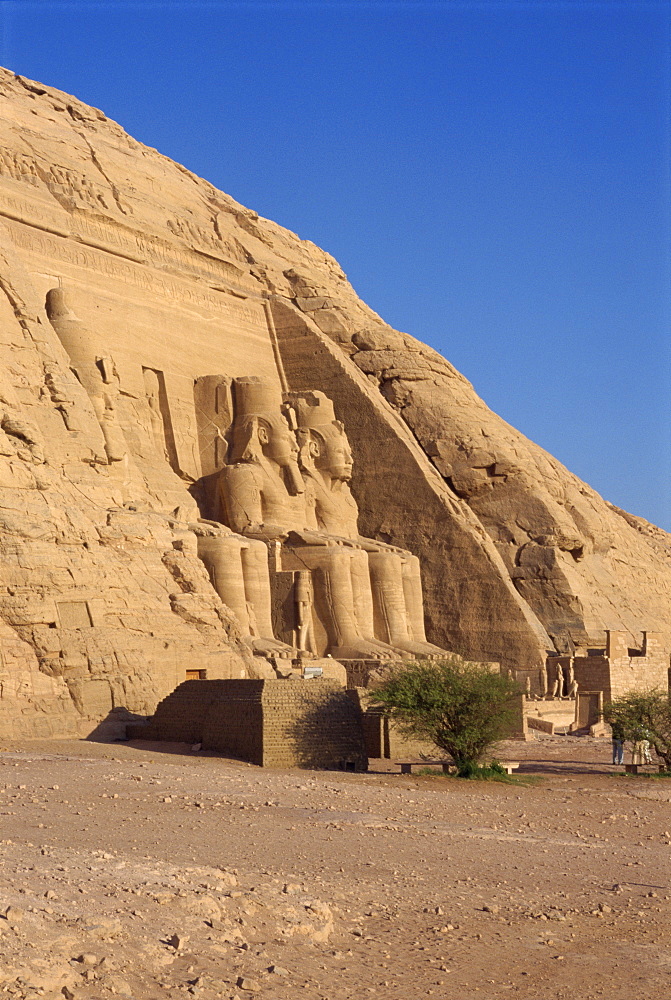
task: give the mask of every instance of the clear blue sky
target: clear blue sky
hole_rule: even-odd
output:
[[[462,2],[455,0],[243,2],[76,2],[0,0],[0,63],[19,73],[63,89],[102,109],[135,137],[188,166],[243,203],[327,249],[340,261],[359,294],[391,324],[433,345],[460,369],[494,410],[551,452],[612,502],[671,530],[670,55],[671,5],[665,0]]]

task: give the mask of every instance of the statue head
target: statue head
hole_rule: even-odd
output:
[[[257,461],[264,456],[284,467],[296,461],[298,452],[295,436],[284,414],[281,393],[270,382],[254,377],[234,379],[235,405],[235,418],[233,426],[233,462]]]
[[[297,422],[297,436],[301,449],[301,454],[304,465],[314,464],[317,469],[326,473],[334,480],[348,481],[351,479],[353,462],[351,449],[342,422],[336,419],[332,401],[323,392],[311,392],[293,396],[292,403]]]
[[[47,315],[50,321],[74,321],[79,322],[78,318],[71,308],[66,291],[61,285],[48,291],[45,304]]]
[[[303,492],[303,483],[297,463],[298,449],[295,434],[288,421],[280,392],[271,382],[254,376],[234,379],[235,420],[233,424],[231,462],[236,463],[253,463],[268,459],[287,472],[289,489],[292,494]]]

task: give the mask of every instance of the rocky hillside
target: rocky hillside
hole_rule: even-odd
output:
[[[87,731],[116,708],[146,713],[193,668],[207,664],[209,676],[246,676],[255,668],[237,636],[235,619],[218,599],[197,556],[190,521],[205,515],[201,485],[209,469],[198,446],[192,384],[198,376],[263,374],[296,389],[320,389],[332,396],[352,442],[361,533],[409,548],[422,559],[429,639],[445,647],[515,667],[536,668],[546,649],[603,644],[605,628],[625,629],[638,645],[642,629],[670,632],[671,573],[669,535],[611,505],[490,410],[448,361],[407,334],[393,330],[357,296],[335,259],[311,243],[259,216],[189,171],[129,137],[119,125],[69,95],[1,70],[0,79],[0,624],[3,635],[0,693],[0,733]],[[48,292],[66,287],[79,320],[114,363],[120,421],[129,450],[122,463],[112,456],[97,416],[44,310]],[[164,456],[152,446],[143,374],[162,385],[175,433]]]

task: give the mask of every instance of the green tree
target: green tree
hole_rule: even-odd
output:
[[[510,729],[515,717],[513,697],[522,692],[516,682],[506,675],[495,673],[482,664],[467,662],[454,654],[439,660],[421,660],[406,662],[391,670],[384,680],[372,691],[372,699],[383,707],[404,733],[430,742],[453,758],[460,773],[469,773]]]
[[[625,740],[634,743],[643,739],[649,740],[658,755],[664,762],[666,770],[671,771],[671,704],[668,695],[656,689],[645,691],[633,691],[611,701],[604,709],[604,719],[613,727],[621,732]]]

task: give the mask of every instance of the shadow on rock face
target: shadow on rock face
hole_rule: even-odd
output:
[[[133,713],[124,707],[119,706],[112,709],[104,719],[99,722],[86,739],[93,742],[109,743],[119,741],[125,741],[127,737],[126,732],[126,726],[130,723],[142,723],[146,722],[147,717]]]

